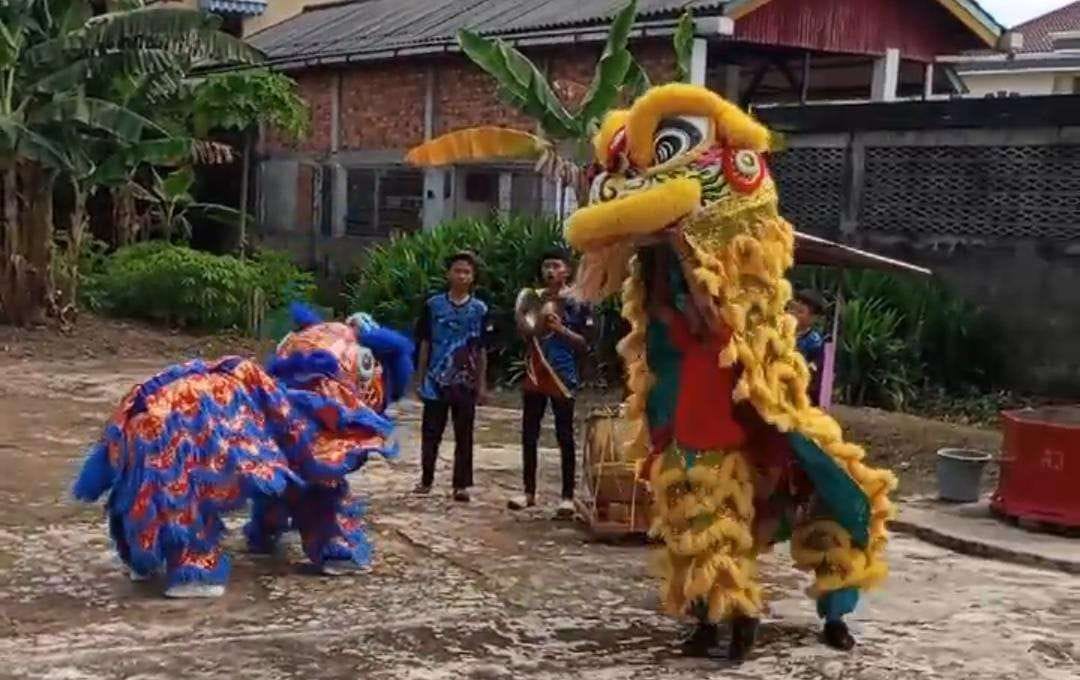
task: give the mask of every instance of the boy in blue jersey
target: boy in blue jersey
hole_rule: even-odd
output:
[[[429,493],[433,482],[438,451],[448,418],[452,416],[455,440],[453,478],[454,499],[462,503],[470,500],[469,489],[473,484],[473,437],[476,405],[485,401],[487,367],[486,342],[491,330],[487,305],[472,295],[477,272],[477,258],[471,253],[463,250],[446,260],[447,291],[428,298],[417,323],[415,337],[421,348],[417,372],[421,381],[417,394],[423,403],[421,434],[422,477],[414,492],[423,496]]]
[[[556,250],[543,254],[540,266],[540,274],[545,286],[540,296],[543,301],[557,300],[559,313],[547,313],[543,321],[545,333],[539,337],[528,337],[526,343],[526,372],[523,387],[522,435],[524,495],[509,501],[509,508],[516,510],[535,505],[538,449],[538,442],[543,415],[550,401],[554,418],[556,435],[561,455],[562,477],[562,494],[556,515],[570,518],[574,513],[575,461],[574,419],[575,395],[580,383],[578,360],[588,349],[586,336],[593,324],[590,306],[570,298],[567,285],[571,272],[571,260],[565,252]]]
[[[815,290],[805,289],[797,292],[790,305],[789,311],[795,317],[797,324],[797,348],[805,359],[811,372],[811,377],[808,389],[811,402],[815,406],[819,405],[821,385],[821,371],[823,367],[824,357],[825,338],[816,327],[818,317],[825,309],[825,301]]]

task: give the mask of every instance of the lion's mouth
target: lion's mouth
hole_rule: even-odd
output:
[[[588,251],[628,238],[638,238],[661,232],[698,209],[701,202],[701,184],[694,179],[678,178],[636,193],[579,209],[567,220],[566,237],[570,245],[580,251]]]

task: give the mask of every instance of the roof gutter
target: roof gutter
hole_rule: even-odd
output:
[[[284,71],[300,70],[314,67],[387,60],[405,57],[438,55],[460,53],[461,49],[456,38],[446,38],[419,45],[412,45],[386,49],[328,52],[309,58],[299,58],[295,56],[271,57],[260,64]],[[607,40],[609,29],[605,26],[590,26],[567,29],[545,30],[493,35],[512,45],[520,47],[532,47],[603,42]],[[734,23],[730,18],[722,16],[707,16],[695,18],[695,33],[698,37],[720,39],[734,35]],[[673,36],[676,30],[677,19],[637,22],[630,34],[630,39],[638,39]]]

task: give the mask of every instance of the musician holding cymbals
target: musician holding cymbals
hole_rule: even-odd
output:
[[[588,349],[587,335],[593,326],[591,306],[571,298],[568,285],[572,272],[572,260],[564,250],[551,250],[542,255],[538,270],[545,287],[535,290],[528,287],[519,293],[515,311],[518,330],[526,342],[525,373],[523,389],[522,439],[524,494],[509,501],[508,508],[518,510],[536,505],[536,486],[539,434],[547,403],[551,403],[562,466],[562,493],[556,516],[567,519],[574,515],[575,462],[576,456],[574,430],[575,395],[580,383],[578,360]]]

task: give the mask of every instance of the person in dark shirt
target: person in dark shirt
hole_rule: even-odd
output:
[[[524,494],[508,502],[510,509],[519,510],[536,504],[538,441],[542,422],[547,404],[551,404],[557,440],[561,455],[562,478],[561,501],[557,510],[558,517],[571,517],[574,512],[575,465],[576,453],[574,431],[575,395],[580,383],[578,360],[588,349],[586,336],[593,325],[591,307],[570,298],[568,284],[571,273],[571,260],[565,251],[553,250],[541,256],[540,273],[545,287],[539,294],[545,304],[555,300],[557,312],[549,311],[542,320],[544,331],[541,335],[526,337],[526,373],[523,386],[522,438]]]
[[[825,301],[815,290],[805,289],[797,292],[789,308],[797,323],[797,348],[806,361],[811,372],[811,377],[808,389],[811,403],[816,406],[820,404],[821,372],[824,362],[825,338],[816,327],[818,318],[825,308]]]
[[[487,305],[472,294],[478,266],[476,257],[471,252],[458,252],[446,260],[447,292],[435,295],[427,300],[416,325],[416,339],[421,347],[417,373],[420,377],[418,395],[423,403],[421,433],[422,476],[414,492],[420,495],[428,494],[433,483],[438,451],[448,418],[452,416],[455,440],[453,478],[454,499],[462,503],[470,500],[469,489],[473,484],[473,439],[476,405],[485,401],[487,364],[486,343],[491,330]]]

